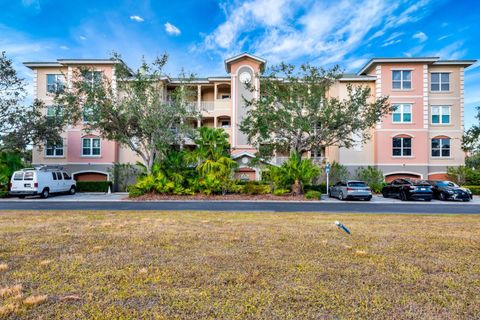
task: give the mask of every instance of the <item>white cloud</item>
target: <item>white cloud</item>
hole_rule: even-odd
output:
[[[61,45],[60,48],[60,49],[65,50],[69,50],[69,47],[65,45]]]
[[[446,59],[450,59],[454,60],[456,59],[460,59],[464,57],[467,51],[467,50],[463,48],[463,41],[460,40],[452,43],[449,45],[445,47],[440,50],[430,53],[434,56],[437,56],[444,60]]]
[[[412,0],[392,4],[382,0],[340,0],[335,2],[290,0],[250,0],[240,5],[236,2],[232,5],[224,5],[225,21],[219,25],[211,33],[206,35],[200,48],[217,53],[224,57],[243,51],[248,51],[267,59],[272,65],[281,61],[294,61],[301,58],[307,61],[325,64],[340,62],[361,46],[367,46],[372,40],[385,36],[390,29],[396,28],[406,23],[417,21],[427,13],[425,7],[429,1],[425,0],[417,2]],[[391,39],[382,41],[385,46],[400,42],[398,38],[402,33],[395,33],[390,35]]]
[[[41,8],[40,1],[38,0],[22,0],[22,6],[25,8],[33,10],[37,13],[40,12]]]
[[[84,40],[83,41],[87,40],[87,38],[85,36],[81,35],[79,36],[80,40]]]
[[[143,22],[144,20],[143,18],[137,15],[132,15],[131,17],[130,15],[130,20],[137,22]]]
[[[446,34],[448,35],[444,35],[438,38],[439,41],[443,40],[451,36],[453,34]]]
[[[179,28],[169,22],[168,22],[164,24],[165,30],[169,35],[177,36],[181,34],[181,32]]]
[[[413,39],[417,39],[421,42],[425,42],[428,38],[428,36],[423,32],[419,32],[415,33],[412,37]]]

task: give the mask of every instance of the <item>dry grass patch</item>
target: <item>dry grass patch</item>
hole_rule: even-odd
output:
[[[0,266],[0,272],[2,272],[8,270],[8,265],[4,263],[1,263]]]
[[[476,319],[480,311],[480,216],[357,215],[339,214],[291,213],[123,212],[0,212],[0,260],[7,265],[8,272],[0,272],[0,317],[14,319],[135,319],[139,318],[226,319],[262,318],[269,319]],[[349,237],[332,223],[340,219],[353,233]]]

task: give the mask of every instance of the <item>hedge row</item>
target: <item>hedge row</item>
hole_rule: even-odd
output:
[[[480,186],[463,186],[461,187],[468,188],[472,193],[472,194],[476,195],[480,195]]]
[[[108,188],[111,183],[110,181],[77,181],[76,185],[77,187],[77,191],[80,192],[108,192]]]

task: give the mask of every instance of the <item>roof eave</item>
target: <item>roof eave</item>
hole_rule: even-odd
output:
[[[361,75],[367,73],[374,64],[379,63],[392,63],[413,62],[428,62],[432,63],[439,60],[439,57],[422,57],[418,58],[372,58],[357,74],[357,75]]]
[[[227,73],[230,73],[231,71],[230,64],[235,61],[242,58],[249,58],[253,60],[257,61],[261,63],[261,69],[263,69],[263,67],[266,63],[266,60],[262,58],[252,55],[248,53],[245,52],[243,53],[227,59],[226,58],[224,62]]]

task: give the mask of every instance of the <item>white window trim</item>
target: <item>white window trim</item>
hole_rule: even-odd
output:
[[[450,159],[452,158],[451,154],[452,152],[451,143],[452,139],[450,137],[444,138],[435,138],[435,137],[430,139],[430,157],[436,159],[442,158],[443,159]],[[444,140],[446,139],[450,140],[449,143],[450,148],[447,150],[449,150],[449,154],[448,156],[444,156],[442,155],[443,145],[443,140]],[[433,148],[432,145],[433,139],[437,139],[440,140],[440,144],[439,148]],[[441,155],[437,156],[433,156],[432,152],[433,152],[434,149],[438,149],[440,153],[439,154]]]
[[[393,158],[412,158],[414,157],[413,152],[413,138],[411,137],[401,137],[395,136],[397,137],[392,137],[392,152],[391,154]],[[393,143],[393,139],[401,139],[401,145],[400,149],[401,151],[401,155],[393,155],[393,149],[394,151]],[[411,154],[409,155],[404,155],[404,139],[411,139],[411,147],[410,145]]]
[[[57,148],[56,149],[55,144],[53,149],[54,151],[54,155],[47,155],[47,153],[48,141],[45,141],[45,145],[44,156],[46,158],[65,158],[65,146],[62,140],[62,148]],[[56,155],[56,151],[57,149],[61,149],[63,154],[61,155]]]
[[[392,84],[392,91],[409,91],[413,90],[413,70],[411,69],[407,69],[403,68],[403,69],[392,70],[392,81],[391,86]],[[400,75],[400,80],[394,80],[393,77],[393,72],[395,71],[399,71],[401,76]],[[404,80],[403,77],[403,73],[405,72],[410,72],[410,80]],[[410,81],[410,88],[404,88],[404,81]],[[394,88],[393,83],[399,81],[400,83],[400,88]]]
[[[431,115],[430,120],[431,124],[435,126],[442,125],[448,125],[452,124],[451,117],[451,110],[452,106],[450,105],[431,105],[431,111],[430,109]],[[433,122],[433,118],[434,114],[433,113],[433,109],[434,107],[439,108],[439,114],[438,114],[440,122],[436,123]],[[449,122],[444,124],[442,116],[444,115],[443,112],[443,108],[446,107],[447,107],[449,111],[448,110]]]
[[[391,105],[396,106],[398,106],[400,110],[400,116],[401,120],[399,121],[394,121],[394,113],[397,113],[393,111],[392,114],[392,123],[395,124],[409,124],[413,123],[413,104],[409,103],[394,103]],[[410,121],[403,121],[404,109],[405,106],[410,106]]]
[[[102,149],[101,140],[99,137],[93,137],[91,138],[81,138],[81,157],[90,158],[100,158],[101,156]],[[84,147],[83,146],[83,141],[85,140],[87,139],[91,140],[90,147],[90,154],[85,155],[83,152]],[[99,145],[100,153],[97,155],[93,155],[93,139],[98,139],[99,141]]]
[[[445,72],[439,71],[437,72],[431,72],[430,75],[430,91],[433,92],[450,92],[451,87],[451,83],[450,78],[451,72]],[[442,84],[447,84],[442,82],[441,77],[442,74],[447,74],[449,75],[448,80],[449,89],[447,90],[442,90]],[[432,81],[433,74],[439,74],[439,83],[438,81],[439,89],[437,90],[433,90],[432,87],[433,83],[434,85],[433,79]],[[438,83],[436,82],[434,83],[436,84]]]

